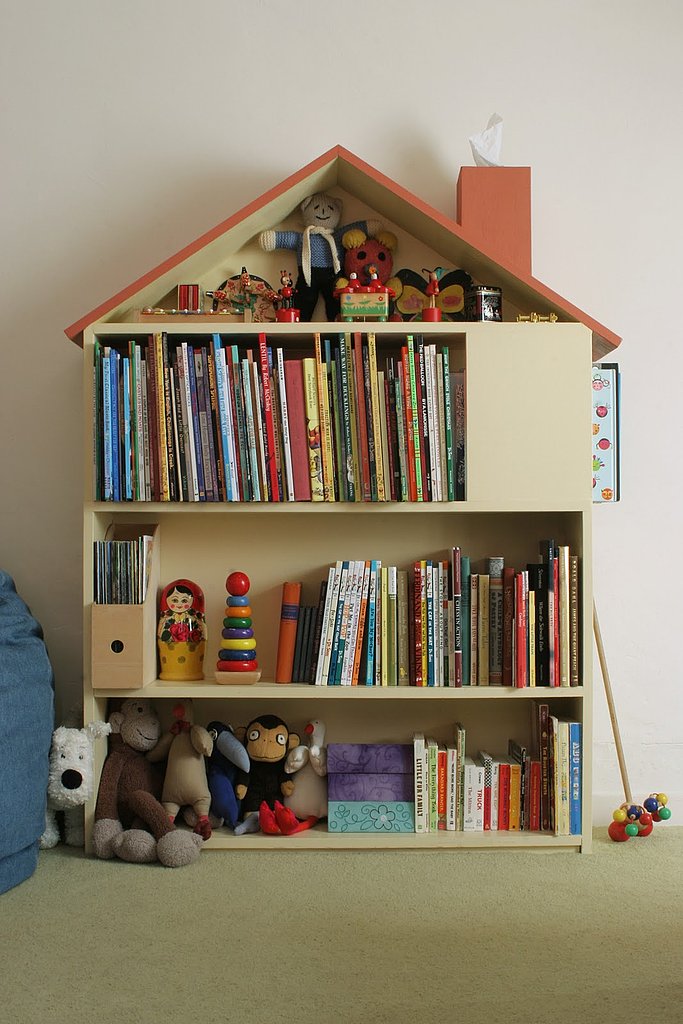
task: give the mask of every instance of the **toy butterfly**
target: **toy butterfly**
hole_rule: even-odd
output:
[[[420,274],[408,268],[403,268],[394,275],[401,283],[402,288],[397,294],[395,309],[403,320],[419,319],[423,309],[429,305],[429,282]],[[443,273],[438,280],[438,293],[434,297],[436,305],[441,311],[444,318],[448,320],[464,320],[464,297],[466,289],[472,285],[472,278],[462,268]]]

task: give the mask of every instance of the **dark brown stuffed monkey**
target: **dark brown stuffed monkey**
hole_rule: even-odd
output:
[[[157,744],[161,731],[159,719],[151,702],[146,699],[125,700],[119,711],[112,712],[109,720],[112,730],[109,753],[103,767],[98,793],[93,834],[93,845],[96,856],[105,860],[115,856],[127,861],[138,863],[158,861],[169,867],[183,866],[197,859],[203,842],[199,836],[176,829],[160,801],[163,774],[144,755]]]
[[[250,722],[246,729],[235,730],[249,753],[250,768],[248,773],[240,772],[237,778],[235,790],[238,799],[242,801],[243,821],[235,827],[235,834],[259,831],[259,809],[264,801],[272,810],[281,797],[291,795],[294,789],[292,778],[285,771],[285,760],[289,751],[298,745],[300,741],[298,734],[291,732],[283,720],[273,715],[261,715]]]

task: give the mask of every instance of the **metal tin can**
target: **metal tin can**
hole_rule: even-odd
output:
[[[502,321],[502,289],[486,285],[474,285],[466,290],[464,302],[465,321],[489,321],[498,322]]]

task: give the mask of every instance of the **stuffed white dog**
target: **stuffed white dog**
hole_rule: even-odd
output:
[[[49,768],[45,830],[40,841],[40,849],[52,848],[59,842],[60,834],[57,818],[57,811],[64,811],[64,823],[65,843],[71,846],[84,846],[84,831],[82,807],[92,795],[94,790],[93,767],[93,740],[97,737],[109,735],[112,726],[102,721],[95,721],[81,729],[62,726],[54,729],[49,757]]]

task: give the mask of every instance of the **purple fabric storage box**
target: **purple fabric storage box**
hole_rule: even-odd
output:
[[[327,749],[328,765],[328,827],[330,831],[388,831],[401,832],[414,831],[414,802],[413,747],[408,744],[329,744]]]

